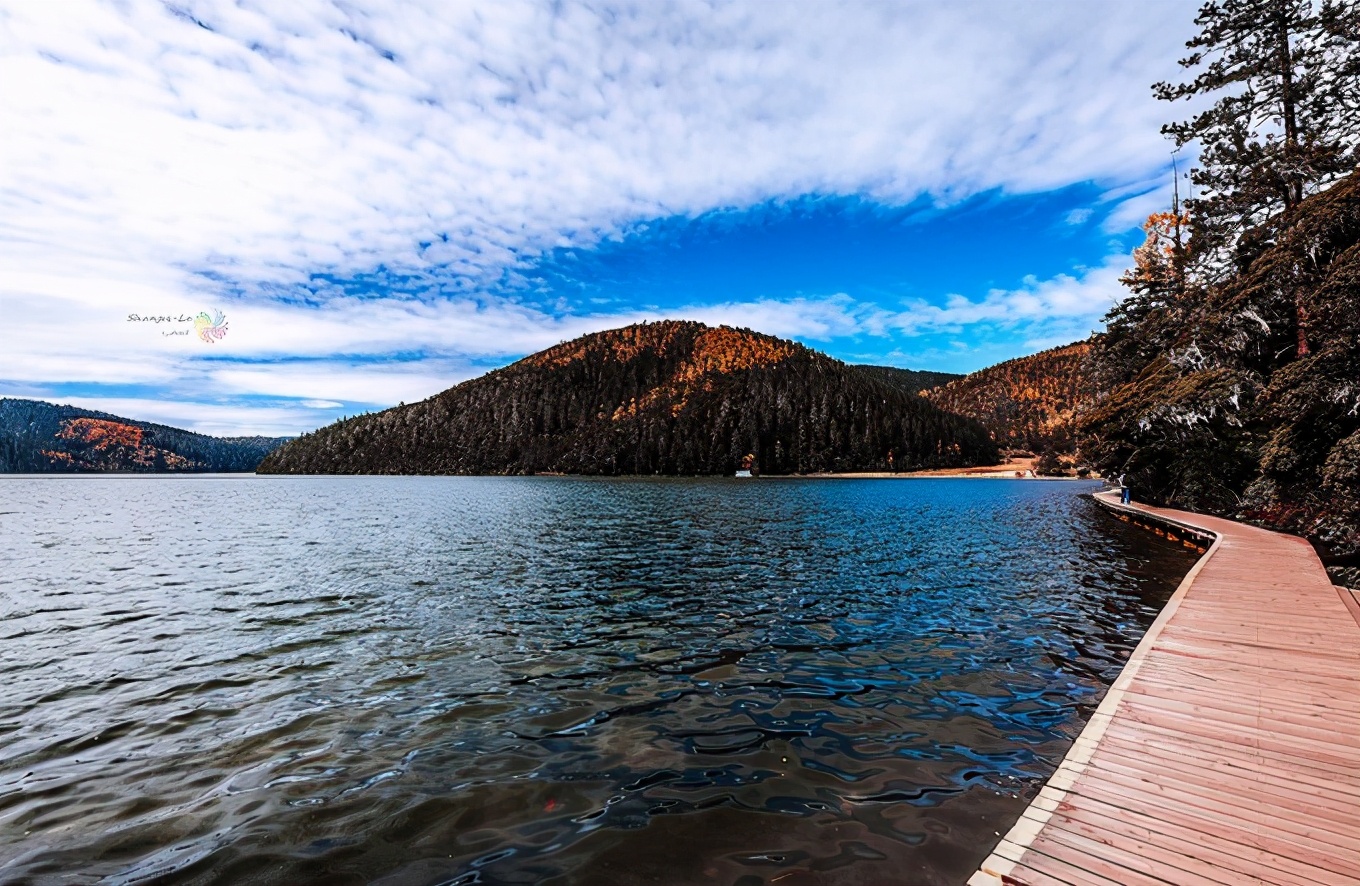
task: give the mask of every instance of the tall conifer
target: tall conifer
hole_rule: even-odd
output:
[[[1193,218],[1199,271],[1212,280],[1245,267],[1273,237],[1274,221],[1288,222],[1288,212],[1312,192],[1356,167],[1355,139],[1360,122],[1359,54],[1360,28],[1354,0],[1328,0],[1320,5],[1309,0],[1220,0],[1203,4],[1195,21],[1203,30],[1186,44],[1193,51],[1179,64],[1198,73],[1193,80],[1181,84],[1159,83],[1153,87],[1158,98],[1171,101],[1202,96],[1217,97],[1211,106],[1187,120],[1162,127],[1179,145],[1200,142],[1200,164],[1191,175],[1202,194],[1186,204]],[[1297,350],[1300,356],[1308,354],[1307,316],[1302,303],[1296,300]]]

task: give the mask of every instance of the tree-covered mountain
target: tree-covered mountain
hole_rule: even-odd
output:
[[[942,409],[974,419],[986,426],[999,446],[1038,452],[1068,453],[1074,448],[1073,423],[1077,411],[1092,399],[1094,392],[1087,366],[1090,343],[1078,342],[998,364],[946,383],[927,392],[925,396]]]
[[[289,438],[245,437],[214,437],[66,405],[56,405],[36,400],[0,398],[0,473],[107,472],[252,472],[262,457]]]
[[[787,341],[741,329],[665,320],[592,334],[543,351],[418,403],[345,420],[298,438],[270,454],[258,468],[262,473],[515,474],[543,472],[594,474],[732,474],[751,455],[757,468],[767,473],[886,470],[992,463],[998,454],[986,431],[975,422],[943,412],[922,398],[867,372]]]

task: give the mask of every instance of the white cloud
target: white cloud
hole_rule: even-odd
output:
[[[766,299],[749,302],[691,306],[666,312],[671,316],[699,321],[712,325],[725,325],[750,328],[775,336],[815,341],[826,341],[840,337],[861,334],[883,334],[882,311],[874,306],[856,301],[846,294],[842,293],[823,298],[797,298],[785,301]]]
[[[1125,294],[1119,279],[1128,267],[1128,256],[1114,254],[1099,267],[1088,269],[1080,277],[1063,274],[1043,281],[1029,277],[1020,289],[993,289],[982,299],[974,301],[959,295],[950,295],[941,306],[917,300],[887,321],[886,326],[910,335],[931,331],[957,331],[976,325],[1004,328],[1023,328],[1029,336],[1029,343],[1046,342],[1045,347],[1085,337],[1097,328],[1099,319]]]
[[[226,396],[262,395],[283,398],[301,398],[302,405],[313,404],[309,408],[336,410],[346,402],[372,408],[384,408],[402,402],[415,402],[433,395],[479,373],[466,366],[447,366],[426,360],[412,361],[395,361],[371,365],[358,364],[337,360],[319,360],[282,364],[227,364],[209,369],[204,376],[211,390]],[[322,402],[335,404],[321,407]]]
[[[1065,220],[1067,224],[1077,226],[1085,223],[1093,215],[1093,210],[1086,208],[1072,210],[1068,214]]]
[[[487,294],[489,285],[553,245],[588,246],[644,220],[819,192],[905,203],[925,193],[947,201],[995,187],[1024,192],[1093,179],[1113,188],[1147,180],[1166,159],[1148,83],[1171,76],[1193,9],[1184,3],[1134,4],[616,4],[300,2],[214,2],[106,4],[13,2],[0,11],[0,127],[0,377],[19,382],[109,381],[182,387],[201,379],[242,392],[342,401],[412,397],[470,368],[472,358],[513,355],[647,313],[565,316]],[[1077,280],[892,315],[844,296],[696,306],[676,314],[813,339],[974,322],[1006,323],[1048,305],[1064,315],[1092,296]],[[213,367],[197,341],[156,340],[122,318],[129,312],[199,310],[212,304],[227,310],[232,329],[214,356],[312,358],[312,368]],[[273,287],[380,268],[429,281],[419,299],[366,300],[324,290],[308,305],[279,301]],[[357,355],[390,357],[395,366],[342,380]]]

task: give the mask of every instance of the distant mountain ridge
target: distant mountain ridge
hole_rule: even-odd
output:
[[[1081,342],[998,364],[968,375],[842,363],[792,342],[748,331],[672,320],[592,334],[551,348],[413,406],[352,418],[298,439],[325,438],[328,457],[297,449],[261,465],[269,454],[293,438],[215,437],[95,411],[25,399],[0,399],[0,472],[231,472],[260,471],[342,473],[730,473],[749,453],[759,469],[772,473],[885,470],[992,463],[998,459],[993,446],[1041,451],[1072,451],[1072,415],[1089,401],[1091,386],[1085,364],[1090,345]],[[478,393],[462,389],[493,379],[512,404],[510,420],[546,407],[526,435],[524,426],[487,437],[488,428],[478,428],[450,451],[412,440],[386,442],[383,454],[365,445],[349,456],[335,449],[336,442],[399,410],[409,425],[413,409],[441,400],[443,412]],[[548,383],[557,404],[520,402],[531,372],[558,374]],[[832,415],[837,406],[874,412],[857,426],[873,440],[853,440],[845,432],[846,415]],[[694,422],[727,442],[723,452],[690,438]],[[585,400],[617,398],[605,419],[603,402],[590,417]],[[631,454],[619,448],[629,429],[643,437]],[[779,379],[781,371],[811,374],[794,385]],[[478,411],[494,416],[503,411],[482,397]],[[504,390],[505,372],[515,378],[510,391]],[[882,443],[896,433],[897,446]],[[616,363],[619,378],[607,378]]]
[[[1042,452],[1071,452],[1075,447],[1075,417],[1080,410],[1093,402],[1096,388],[1089,369],[1090,342],[1082,341],[996,364],[930,390],[924,395],[941,409],[977,420],[990,430],[996,443],[1001,447]]]
[[[72,406],[18,398],[0,398],[0,473],[163,472],[251,472],[266,454],[290,438],[250,437],[215,437]]]
[[[994,463],[997,449],[981,424],[945,412],[884,376],[884,368],[851,366],[792,342],[745,330],[678,321],[664,321],[591,334],[546,350],[417,403],[344,420],[287,443],[265,458],[258,471],[284,473],[371,473],[504,474],[547,472],[591,474],[731,474],[749,457],[767,474],[889,470]]]
[[[963,374],[921,370],[913,370],[894,367],[860,364],[851,364],[859,371],[911,394],[923,394],[933,389],[964,378]]]

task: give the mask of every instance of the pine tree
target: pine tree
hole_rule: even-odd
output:
[[[1179,63],[1187,69],[1203,69],[1188,83],[1154,85],[1157,98],[1172,101],[1200,96],[1219,96],[1211,107],[1187,120],[1162,127],[1181,146],[1196,140],[1201,144],[1200,166],[1192,170],[1192,182],[1201,188],[1201,196],[1186,203],[1195,224],[1194,252],[1201,275],[1214,282],[1243,269],[1273,238],[1272,224],[1286,217],[1306,196],[1355,168],[1355,139],[1360,128],[1360,20],[1354,0],[1327,0],[1319,7],[1310,0],[1221,0],[1204,4],[1195,21],[1203,30],[1186,44],[1193,52]],[[1308,317],[1302,302],[1295,300],[1296,353],[1308,354]]]
[[[1222,95],[1210,108],[1186,121],[1163,126],[1163,132],[1174,137],[1179,146],[1198,140],[1202,146],[1201,164],[1191,179],[1207,193],[1188,205],[1201,224],[1213,220],[1253,226],[1297,205],[1309,190],[1354,168],[1354,141],[1358,124],[1356,71],[1357,14],[1353,0],[1325,3],[1319,12],[1310,0],[1223,0],[1204,4],[1195,21],[1203,30],[1186,44],[1193,52],[1179,63],[1187,69],[1204,67],[1194,80],[1180,84],[1158,83],[1153,88],[1159,98],[1170,101],[1202,95]]]
[[[1100,392],[1078,419],[1082,453],[1105,472],[1127,472],[1151,500],[1236,516],[1311,538],[1339,581],[1360,582],[1360,233],[1360,173],[1354,170],[1360,125],[1357,83],[1360,79],[1360,5],[1356,1],[1311,3],[1292,0],[1226,0],[1204,5],[1187,67],[1206,66],[1193,84],[1156,87],[1163,98],[1217,95],[1216,105],[1188,122],[1165,128],[1182,143],[1198,139],[1204,148],[1193,180],[1204,189],[1189,206],[1192,238],[1178,270],[1173,218],[1153,215],[1133,269],[1123,278],[1131,293],[1107,318],[1108,333],[1093,343],[1093,370]]]

